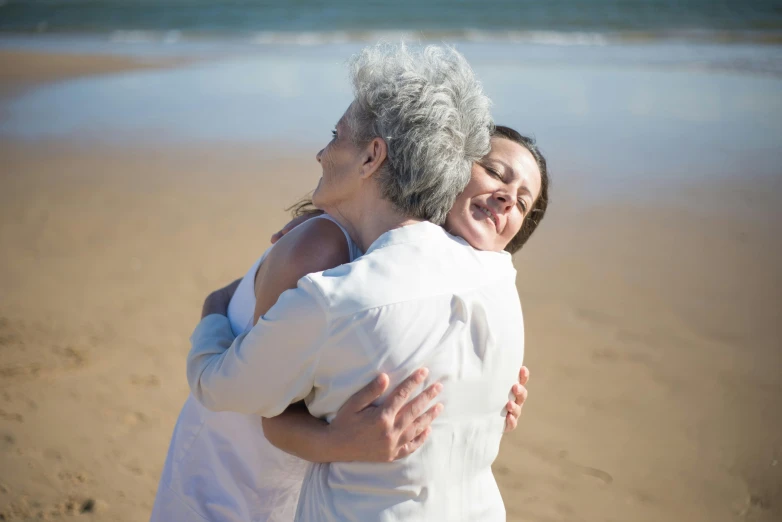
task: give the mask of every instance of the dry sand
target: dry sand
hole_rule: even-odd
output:
[[[518,430],[505,439],[495,470],[512,521],[769,521],[782,519],[782,345],[782,250],[780,243],[782,184],[779,179],[676,186],[675,196],[641,202],[609,200],[587,207],[562,183],[556,184],[551,214],[516,261],[527,326],[527,363],[531,370],[530,397]],[[268,236],[286,220],[282,207],[313,187],[319,174],[311,152],[237,147],[84,146],[61,142],[0,144],[0,521],[71,516],[100,521],[135,521],[148,519],[171,431],[187,392],[184,361],[203,297],[212,289],[240,275],[268,244]],[[46,55],[0,53],[2,92],[9,93],[31,82],[139,65],[103,57],[74,57],[69,66]]]

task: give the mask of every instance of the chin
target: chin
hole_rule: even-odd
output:
[[[493,246],[490,238],[485,237],[485,235],[478,231],[472,230],[469,233],[464,235],[463,238],[474,248],[478,250],[491,250]]]

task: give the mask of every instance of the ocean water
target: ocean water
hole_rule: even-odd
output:
[[[409,1],[348,3],[301,0],[287,2],[179,0],[0,0],[0,48],[63,52],[122,54],[136,56],[190,56],[198,59],[178,67],[75,78],[38,86],[0,104],[0,139],[136,143],[280,145],[312,156],[329,139],[331,129],[352,99],[345,62],[368,41],[401,39],[452,44],[466,55],[492,99],[495,121],[536,137],[560,183],[589,192],[593,187],[654,195],[656,190],[639,190],[639,181],[652,182],[664,192],[667,181],[743,176],[782,176],[782,37],[782,1],[686,0]]]
[[[664,43],[566,47],[536,44],[456,42],[456,46],[469,59],[492,101],[495,121],[536,137],[560,183],[588,194],[597,190],[652,195],[658,192],[638,189],[640,181],[660,187],[683,180],[702,181],[739,176],[781,176],[782,159],[782,74],[744,68],[747,61],[761,57],[778,64],[780,52],[773,46]],[[40,142],[62,139],[95,144],[114,143],[194,144],[201,146],[228,144],[271,146],[312,156],[330,140],[330,131],[352,99],[344,61],[362,45],[349,43],[312,46],[285,44],[256,46],[251,53],[231,54],[171,69],[136,71],[67,80],[34,88],[0,106],[0,138]]]
[[[782,3],[778,0],[388,0],[365,0],[361,2],[334,0],[0,0],[0,33],[96,33],[120,40],[202,38],[216,37],[288,42],[293,41],[337,42],[347,40],[376,40],[378,34],[402,32],[425,38],[459,40],[482,40],[505,39],[540,42],[592,41],[609,38],[669,38],[779,41],[782,37]]]

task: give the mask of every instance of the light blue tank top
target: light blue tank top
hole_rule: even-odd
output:
[[[253,318],[256,300],[255,295],[255,276],[260,266],[275,245],[271,245],[253,265],[243,278],[236,290],[228,306],[228,316],[234,335],[238,335],[253,327]],[[361,256],[362,252],[350,237],[346,229],[333,218],[327,214],[323,214],[311,219],[326,219],[336,224],[341,229],[345,236],[349,250],[350,262]]]

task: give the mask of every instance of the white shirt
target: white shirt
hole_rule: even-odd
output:
[[[293,522],[301,487],[307,468],[307,462],[277,449],[264,437],[261,416],[229,412],[213,412],[208,410],[190,395],[182,409],[173,434],[151,517],[151,522],[174,522],[196,520],[244,522]],[[270,251],[271,247],[250,268],[238,286],[228,306],[228,317],[234,336],[251,329],[256,301],[254,283],[257,270]],[[345,229],[340,226],[347,240],[351,261],[362,254],[350,238]],[[340,225],[327,214],[314,219],[327,219]]]
[[[192,392],[207,408],[273,416],[282,412],[290,403],[305,399],[311,414],[330,421],[344,402],[380,372],[389,373],[392,388],[419,367],[429,367],[429,382],[440,380],[445,388],[438,399],[446,405],[426,443],[416,453],[392,463],[340,463],[309,465],[295,519],[303,521],[505,521],[505,509],[491,470],[504,428],[505,406],[523,360],[523,323],[511,258],[508,253],[480,252],[431,223],[425,222],[388,231],[374,242],[366,254],[353,263],[302,278],[296,289],[288,290],[250,331],[234,339],[227,318],[217,315],[207,316],[195,329],[188,361],[188,378]]]

